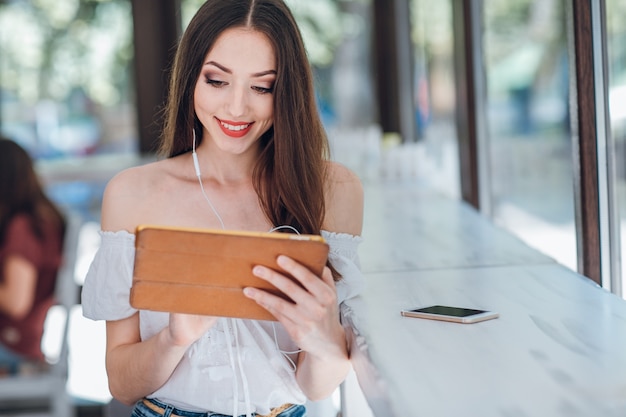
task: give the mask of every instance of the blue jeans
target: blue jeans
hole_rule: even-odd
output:
[[[188,417],[233,417],[231,416],[217,413],[207,412],[194,412],[178,409],[154,399],[147,400],[166,411],[163,414],[151,409],[141,400],[135,404],[131,417],[170,417],[172,414],[177,416]],[[292,406],[280,413],[277,417],[306,417],[306,408],[302,405],[292,405]],[[251,414],[256,417],[256,412]],[[241,416],[245,417],[245,414]]]

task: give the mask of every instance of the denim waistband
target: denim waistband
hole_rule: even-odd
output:
[[[233,416],[210,412],[196,412],[179,409],[155,399],[142,399],[137,403],[131,417],[154,417],[158,416],[171,417],[231,417]],[[268,415],[273,416],[280,417],[299,416],[303,416],[305,410],[303,405],[293,405],[289,404],[284,406],[278,407],[276,410]],[[254,413],[251,415],[262,417],[264,416]],[[244,414],[239,417],[246,417]]]
[[[171,417],[204,417],[213,416],[217,417],[218,414],[202,412],[196,412],[184,410],[179,409],[165,403],[163,403],[155,399],[144,399],[137,404],[140,408],[148,409],[152,415],[158,416]]]

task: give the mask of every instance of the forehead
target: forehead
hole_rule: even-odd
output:
[[[275,70],[276,66],[275,52],[271,43],[265,34],[248,28],[231,28],[223,32],[217,39],[215,43],[206,56],[205,63],[213,61],[233,71],[251,73],[256,73],[271,70]]]

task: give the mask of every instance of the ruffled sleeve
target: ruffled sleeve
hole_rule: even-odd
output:
[[[357,295],[363,290],[364,284],[364,279],[360,269],[360,264],[358,254],[358,246],[363,241],[362,237],[343,233],[338,233],[322,231],[322,236],[330,246],[329,259],[334,268],[341,274],[342,278],[336,285],[338,302],[341,303]]]
[[[355,312],[360,310],[363,303],[360,294],[364,288],[365,284],[364,277],[360,269],[360,264],[358,254],[358,247],[363,240],[363,237],[342,233],[337,233],[322,231],[322,236],[328,243],[330,247],[329,255],[329,259],[335,269],[341,274],[342,278],[336,285],[338,301],[340,305],[341,320],[344,325],[349,327],[354,328],[360,325],[360,319]]]
[[[95,320],[119,320],[128,317],[138,311],[130,306],[129,300],[135,253],[135,236],[125,231],[114,232],[100,231],[101,244],[88,271],[82,291],[83,316]]]

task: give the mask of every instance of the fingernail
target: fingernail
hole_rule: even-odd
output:
[[[284,255],[279,255],[277,259],[277,263],[281,266],[284,266],[287,261],[288,258]]]
[[[252,297],[256,291],[252,288],[247,287],[243,289],[244,295],[249,296],[247,297]]]

